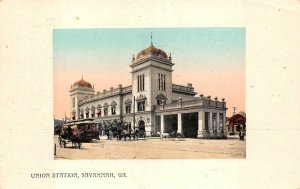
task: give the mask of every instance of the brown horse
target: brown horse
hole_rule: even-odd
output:
[[[72,142],[72,147],[79,148],[79,150],[82,144],[83,134],[83,132],[78,129],[77,125],[71,126],[72,127],[65,125],[61,128],[60,134],[58,139],[60,147],[62,147],[66,148],[66,144],[70,141]]]
[[[70,138],[70,139],[72,143],[72,149],[74,146],[76,150],[76,148],[80,149],[82,144],[82,140],[83,132],[81,132],[77,127],[73,129],[72,130],[72,134]]]

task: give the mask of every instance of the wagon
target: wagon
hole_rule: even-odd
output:
[[[82,134],[83,132],[79,129],[77,125],[73,124],[66,124],[62,126],[61,131],[58,138],[58,142],[60,147],[62,147],[66,148],[68,143],[70,143],[72,144],[72,148],[74,147],[80,149],[82,144]]]

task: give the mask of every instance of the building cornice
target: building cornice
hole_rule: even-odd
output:
[[[211,106],[199,105],[194,105],[196,106],[180,107],[166,109],[154,110],[155,113],[162,113],[177,112],[175,111],[180,112],[190,110],[201,109],[199,110],[205,109],[218,110],[225,111],[229,108],[215,107]]]
[[[170,66],[174,66],[174,63],[165,61],[161,59],[157,58],[153,56],[150,56],[144,59],[140,60],[139,60],[131,64],[130,67],[133,68],[146,62],[150,60],[156,61],[156,62],[164,64]]]
[[[134,70],[129,73],[134,73],[139,71],[142,70],[146,69],[147,68],[154,67],[152,68],[157,68],[161,70],[172,72],[174,71],[171,69],[164,68],[159,66],[150,64],[151,65],[148,65],[144,67],[137,69]]]
[[[172,93],[180,94],[194,96],[198,93],[196,92],[191,92],[181,91],[174,89],[176,90],[172,89]]]
[[[79,101],[79,105],[81,106],[85,104],[93,102],[99,100],[106,99],[112,97],[118,96],[122,96],[130,94],[132,94],[132,87],[131,85],[126,87],[120,88],[112,89],[108,91],[106,91],[102,93],[100,93],[90,96],[86,99],[81,100]]]

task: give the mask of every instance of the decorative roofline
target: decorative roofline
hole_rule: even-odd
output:
[[[103,90],[103,92],[97,92],[96,94],[90,95],[88,97],[81,100],[79,100],[79,105],[81,105],[98,100],[108,98],[113,96],[122,95],[131,94],[132,92],[132,85],[124,87],[121,86],[123,85],[119,85],[119,86],[120,87],[115,89],[111,87],[110,90],[106,91],[107,90]]]
[[[171,66],[175,65],[174,64],[169,58],[158,57],[154,55],[148,54],[150,55],[145,56],[145,58],[135,59],[130,66],[132,68],[145,62],[151,60],[159,61],[161,63]]]

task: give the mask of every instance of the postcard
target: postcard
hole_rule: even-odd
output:
[[[299,120],[298,85],[300,67],[298,63],[299,58],[299,2],[259,1],[104,1],[85,1],[17,2],[2,0],[0,4],[1,41],[0,52],[0,75],[2,88],[0,93],[1,119],[0,189],[19,188],[148,188],[300,188],[299,177],[300,152],[298,147],[300,131],[297,124]]]

